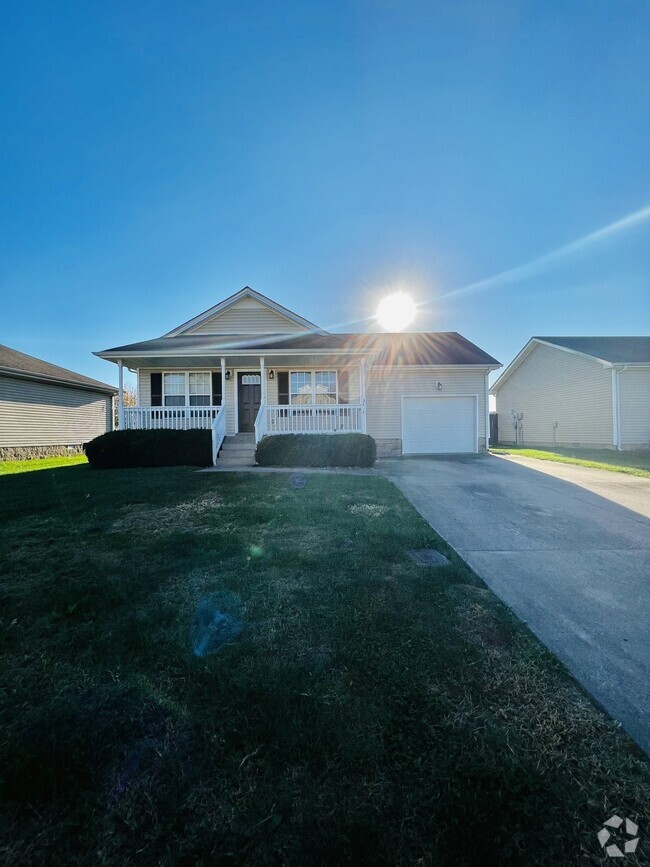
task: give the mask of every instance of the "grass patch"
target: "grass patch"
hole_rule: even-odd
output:
[[[492,453],[532,458],[630,474],[642,477],[650,478],[650,451],[643,451],[637,452],[625,451],[578,449],[563,449],[543,450],[513,446],[489,447]]]
[[[9,461],[0,461],[0,475],[7,475],[61,467],[68,467],[87,463],[86,455],[74,455],[72,456],[56,457]]]
[[[629,740],[577,687],[560,665],[487,589],[385,478],[309,475],[305,489],[292,488],[289,475],[200,474],[184,468],[96,472],[82,466],[0,480],[0,646],[4,661],[0,669],[0,850],[9,864],[63,864],[374,865],[600,864],[596,831],[614,811],[647,825],[650,782],[647,763]],[[201,660],[192,654],[191,627],[197,604],[216,593],[235,594],[243,603],[245,630],[234,643]],[[408,548],[437,548],[452,560],[447,567],[419,567],[405,554]]]

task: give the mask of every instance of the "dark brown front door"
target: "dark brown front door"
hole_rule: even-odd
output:
[[[238,426],[239,432],[252,432],[254,428],[255,419],[260,406],[261,398],[261,379],[260,372],[238,372]]]

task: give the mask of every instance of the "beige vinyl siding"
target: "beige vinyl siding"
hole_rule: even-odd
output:
[[[484,445],[485,431],[485,371],[440,368],[436,369],[402,370],[396,367],[389,369],[371,369],[367,375],[366,393],[367,413],[367,432],[376,439],[397,439],[402,437],[401,399],[403,395],[417,396],[436,395],[478,395],[478,429],[479,445]],[[439,380],[442,384],[442,389],[438,391],[436,384]]]
[[[306,332],[308,329],[252,298],[245,298],[190,330],[185,334],[257,334]]]
[[[514,443],[515,435],[511,412],[523,413],[523,441],[525,445],[566,446],[581,445],[613,447],[612,398],[612,373],[598,362],[563,350],[537,343],[496,394],[500,443]]]
[[[620,372],[619,377],[620,405],[621,443],[622,448],[648,448],[650,441],[650,369],[637,369],[629,368]]]
[[[0,447],[79,445],[111,429],[111,397],[103,393],[0,375]]]

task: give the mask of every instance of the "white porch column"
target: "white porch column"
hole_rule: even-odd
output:
[[[360,364],[360,392],[361,414],[362,432],[367,433],[366,414],[366,363],[364,358]]]
[[[221,370],[221,390],[222,394],[221,399],[221,405],[225,407],[224,412],[224,419],[227,426],[228,414],[228,408],[226,405],[226,358],[222,356],[220,360]]]
[[[124,413],[124,404],[123,381],[123,363],[121,358],[118,361],[118,428],[123,431],[125,422]]]
[[[261,401],[264,406],[267,403],[266,396],[267,387],[265,371],[265,361],[264,357],[260,357],[260,363],[261,385]]]

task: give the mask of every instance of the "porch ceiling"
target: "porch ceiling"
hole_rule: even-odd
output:
[[[324,353],[283,354],[265,351],[261,353],[243,355],[239,354],[212,354],[184,356],[171,356],[131,357],[125,355],[122,359],[124,365],[131,369],[193,369],[220,368],[221,358],[225,358],[227,368],[249,369],[254,370],[260,368],[260,357],[264,358],[266,368],[335,368],[358,367],[363,357],[359,355],[350,356],[350,354]]]

